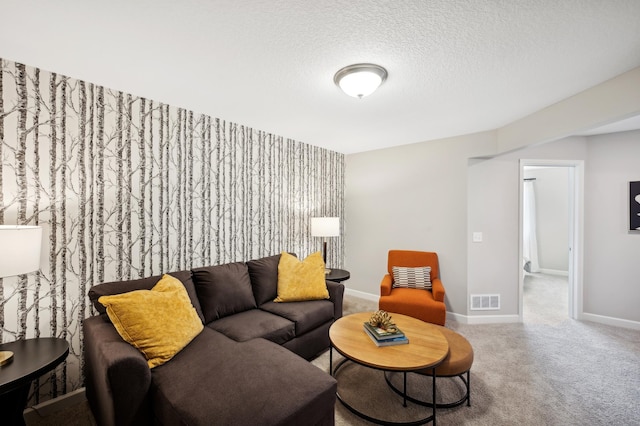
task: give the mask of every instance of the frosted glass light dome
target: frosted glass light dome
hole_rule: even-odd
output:
[[[354,64],[343,68],[335,74],[334,79],[335,84],[343,90],[348,95],[353,97],[360,98],[367,96],[374,92],[387,78],[387,71],[381,66],[373,64]]]

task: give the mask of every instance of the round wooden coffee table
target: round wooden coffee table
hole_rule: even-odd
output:
[[[330,327],[329,334],[331,344],[330,355],[330,373],[333,377],[345,362],[350,361],[372,368],[387,371],[404,372],[404,396],[403,406],[407,404],[406,389],[406,373],[428,369],[432,369],[432,391],[435,399],[436,391],[435,368],[444,360],[448,353],[449,348],[447,340],[437,326],[401,314],[391,313],[392,318],[397,327],[409,338],[409,343],[400,345],[379,347],[375,345],[363,329],[363,325],[371,316],[373,312],[363,312],[346,316],[339,319]],[[434,404],[431,416],[411,422],[401,423],[391,422],[371,417],[352,407],[337,394],[337,398],[345,407],[358,416],[376,424],[391,425],[421,424],[431,421],[436,422],[436,405]],[[345,358],[333,369],[333,349],[339,352]]]

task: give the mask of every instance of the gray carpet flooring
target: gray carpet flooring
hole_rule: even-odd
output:
[[[439,425],[640,425],[640,331],[568,319],[566,296],[566,279],[532,273],[525,280],[524,323],[504,324],[470,325],[450,321],[445,325],[465,336],[474,347],[474,362],[471,372],[471,405],[439,410],[437,416]],[[386,384],[382,372],[348,363],[338,372],[339,394],[360,410],[389,421],[409,421],[428,416],[431,410],[411,403],[404,409],[400,398]],[[29,425],[95,425],[85,402],[53,415],[27,423]],[[457,379],[440,378],[438,382],[438,401],[459,399],[462,388]],[[430,378],[409,374],[409,393],[430,400]],[[345,297],[344,314],[375,310],[377,303],[352,297]],[[337,402],[336,407],[336,425],[369,425]],[[329,351],[311,362],[328,372]],[[391,375],[391,381],[400,384],[401,375]],[[334,351],[334,362],[340,358]]]
[[[569,317],[568,296],[568,277],[559,275],[537,274],[525,273],[523,288],[523,319],[526,324],[541,324],[554,325],[563,322]]]

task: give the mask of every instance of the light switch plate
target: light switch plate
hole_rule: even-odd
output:
[[[482,232],[473,232],[473,234],[472,238],[473,242],[482,242],[483,238],[483,236]]]

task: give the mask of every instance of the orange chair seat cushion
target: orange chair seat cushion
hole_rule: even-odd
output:
[[[439,302],[435,300],[431,291],[427,290],[420,290],[405,288],[394,288],[390,295],[386,296],[381,296],[379,300],[379,309],[387,311],[391,313],[395,312],[410,316],[424,321],[440,325],[444,325],[446,317],[446,306],[443,302]]]
[[[449,353],[442,363],[436,367],[436,377],[451,377],[460,375],[469,371],[472,365],[474,357],[473,348],[465,337],[454,331],[444,327],[439,327],[439,329],[447,340],[449,345]],[[419,374],[431,375],[431,369],[418,371]]]

